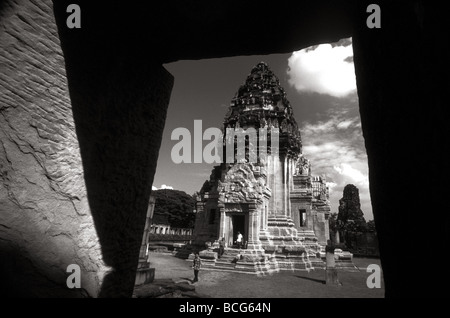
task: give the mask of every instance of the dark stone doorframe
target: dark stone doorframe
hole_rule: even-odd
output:
[[[230,229],[228,228],[226,230],[225,232],[228,237],[226,237],[227,242],[233,242],[233,246],[237,236],[237,231],[239,230],[243,236],[244,243],[249,241],[248,240],[248,236],[249,230],[248,231],[249,221],[249,216],[247,211],[247,213],[243,212],[228,212],[225,214],[228,219],[229,217],[229,222],[225,223],[227,227],[232,223],[233,230],[232,233],[232,237],[230,240]],[[243,219],[238,221],[240,222],[237,222],[237,218],[241,218]],[[237,223],[239,223],[239,228],[236,228]]]
[[[450,140],[447,128],[448,75],[443,72],[450,55],[447,31],[445,9],[418,1],[382,2],[382,29],[368,29],[365,23],[367,17],[366,8],[370,1],[337,1],[305,3],[296,2],[296,9],[286,13],[281,3],[267,11],[260,2],[218,3],[214,9],[205,2],[200,3],[197,11],[178,7],[170,1],[153,4],[152,9],[84,6],[83,26],[81,30],[67,30],[65,23],[67,2],[54,2],[55,13],[65,59],[77,133],[80,143],[90,203],[106,259],[116,270],[103,284],[101,296],[130,296],[132,288],[132,267],[136,264],[146,211],[143,202],[148,202],[171,88],[171,77],[161,68],[161,63],[183,59],[198,59],[214,57],[287,52],[353,35],[354,55],[362,126],[369,162],[371,198],[378,234],[387,297],[433,295],[439,295],[439,287],[449,285],[449,276],[435,280],[423,278],[414,279],[417,253],[439,256],[446,251],[449,241],[449,200],[440,200],[439,208],[433,209],[432,240],[420,239],[411,244],[409,238],[416,237],[415,220],[423,214],[423,208],[408,197],[417,192],[416,170],[425,169],[420,181],[424,189],[433,184],[435,191],[432,196],[439,199],[448,197],[449,169],[446,169]],[[232,11],[241,17],[258,15],[261,21],[272,21],[275,29],[262,22],[254,33],[255,26],[238,23],[232,28],[225,22]],[[119,177],[126,174],[133,176],[122,184],[109,178],[103,179],[94,171],[104,164],[102,176],[117,172]],[[117,230],[124,235],[120,241],[110,235]],[[184,9],[193,16],[191,20],[182,19]],[[126,168],[131,163],[144,165],[142,170],[137,166]],[[426,160],[419,155],[422,148],[427,153]],[[109,188],[105,194],[96,190]],[[154,44],[149,50],[144,44]],[[171,12],[171,20],[164,16]],[[114,18],[121,25],[114,25]]]

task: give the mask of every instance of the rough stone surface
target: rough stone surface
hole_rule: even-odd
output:
[[[0,247],[2,291],[11,296],[55,297],[96,296],[99,290],[101,280],[107,267],[103,264],[100,246],[88,203],[79,148],[71,108],[63,59],[50,1],[6,1],[0,13],[0,69],[0,178],[2,185],[0,189]],[[78,264],[81,269],[81,290],[70,291],[65,285],[67,276],[66,269],[69,264]],[[46,289],[46,283],[52,287]]]
[[[195,290],[195,286],[190,284],[187,282],[175,282],[171,280],[167,279],[159,279],[150,284],[146,284],[135,287],[133,294],[133,298],[208,298],[209,296],[197,293]]]
[[[83,47],[79,42],[60,43],[54,18],[50,1],[9,1],[2,5],[1,60],[1,161],[3,185],[1,192],[1,237],[2,251],[10,261],[2,264],[2,275],[7,276],[5,293],[38,296],[51,296],[84,295],[108,297],[131,296],[135,280],[135,276],[149,198],[173,79],[162,67],[142,55],[138,57],[128,55],[132,50],[120,53],[95,41],[100,46],[91,49],[89,57],[69,49]],[[73,263],[81,265],[82,291],[71,291],[66,286],[66,266]],[[74,38],[84,44],[90,42],[85,38],[79,39],[77,30],[72,30]],[[132,61],[136,64],[130,67],[125,61]],[[66,26],[64,14],[63,30],[69,30]],[[17,251],[12,257],[10,250]],[[48,278],[49,284],[41,283]],[[64,58],[61,49],[66,49]]]
[[[283,247],[283,253],[296,254],[303,254],[305,251],[305,247],[303,246],[287,246]]]

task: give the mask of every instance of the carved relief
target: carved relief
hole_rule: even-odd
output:
[[[301,155],[298,160],[296,164],[295,171],[294,175],[310,175],[311,169],[310,165],[310,161],[307,159],[302,155]]]
[[[262,200],[265,187],[264,175],[256,179],[253,171],[258,168],[252,164],[243,163],[235,165],[228,170],[224,178],[223,182],[219,181],[218,188],[221,202],[226,203],[252,202],[255,200]]]

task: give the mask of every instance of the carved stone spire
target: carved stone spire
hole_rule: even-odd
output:
[[[286,93],[280,84],[279,80],[265,62],[260,62],[252,69],[245,82],[241,85],[231,103],[224,120],[224,128],[233,128],[240,127],[244,129],[252,127],[258,130],[260,128],[279,128],[280,133],[279,137],[280,145],[279,143],[280,153],[285,152],[294,157],[298,157],[301,152],[301,138],[297,123],[293,115],[292,108],[286,97]]]

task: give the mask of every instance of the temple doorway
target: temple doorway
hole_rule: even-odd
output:
[[[228,229],[227,233],[228,235],[227,242],[229,247],[237,247],[235,241],[236,243],[237,236],[239,231],[243,235],[244,245],[246,241],[247,243],[248,235],[247,227],[248,219],[247,214],[244,214],[240,213],[238,214],[230,214],[229,216]]]

